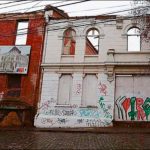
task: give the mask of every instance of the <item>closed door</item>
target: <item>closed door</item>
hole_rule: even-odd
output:
[[[115,120],[118,121],[149,121],[150,119],[150,78],[149,76],[135,75],[131,75],[129,76],[116,76],[116,80],[115,97]]]

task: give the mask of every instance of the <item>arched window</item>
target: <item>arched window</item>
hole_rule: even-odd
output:
[[[139,28],[135,27],[131,28],[130,28],[127,33],[127,36],[128,40],[127,38],[128,42],[128,51],[140,51],[141,44],[140,39],[140,32]]]
[[[71,28],[67,29],[64,33],[63,42],[63,54],[66,55],[74,55],[75,53],[75,45],[76,43],[75,38],[76,34],[74,30]]]
[[[99,50],[99,31],[97,29],[93,28],[91,30],[90,28],[87,32],[86,39],[86,46],[85,55],[97,55]]]

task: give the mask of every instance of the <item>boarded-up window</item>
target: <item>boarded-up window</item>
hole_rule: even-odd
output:
[[[7,92],[8,90],[7,95],[9,97],[19,97],[20,96],[21,88],[21,76],[19,75],[8,75]]]
[[[58,105],[68,105],[70,101],[71,97],[72,89],[72,76],[70,75],[62,75],[59,82],[59,88],[58,101]]]
[[[149,75],[125,75],[119,75],[121,76],[116,76],[116,83],[115,102],[115,120],[118,121],[150,121],[150,79]]]
[[[28,28],[28,21],[20,21],[18,22],[17,31],[16,40],[15,45],[26,45],[27,38]]]
[[[88,31],[86,37],[86,46],[85,55],[97,55],[98,54],[99,46],[99,33],[97,29],[93,29],[93,28],[89,30]]]
[[[97,93],[97,79],[96,75],[92,75],[92,74],[90,75],[86,75],[83,80],[83,89],[82,102],[82,106],[86,107],[87,106],[97,106],[97,102],[98,98]]]
[[[76,44],[75,37],[76,33],[75,32],[73,29],[70,28],[68,29],[64,32],[63,43],[64,44],[63,49],[63,54],[66,55],[74,55],[75,53],[75,42]]]
[[[128,37],[128,51],[140,51],[141,44],[140,39],[140,30],[138,28],[134,27],[134,28],[129,29],[127,33]]]

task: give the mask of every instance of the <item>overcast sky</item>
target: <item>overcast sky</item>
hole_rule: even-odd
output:
[[[110,12],[116,12],[122,10],[126,10],[131,8],[131,1],[107,1],[109,0],[104,1],[98,0],[100,1],[92,1],[94,0],[86,2],[59,7],[58,8],[63,10],[69,14],[69,16],[83,16],[95,15],[106,14]],[[59,1],[54,1],[49,0],[45,1],[23,1],[19,2],[11,1],[0,1],[0,13],[16,12],[17,11],[23,12],[27,12],[39,9],[43,9],[45,5],[46,5],[50,4],[54,6],[58,6],[76,2],[80,2],[78,1],[65,1],[67,0]],[[130,12],[126,11],[123,13],[118,13],[126,15]],[[9,2],[13,2],[8,4],[5,4]]]

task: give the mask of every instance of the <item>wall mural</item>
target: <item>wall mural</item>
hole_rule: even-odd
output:
[[[137,120],[141,121],[143,120],[147,121],[149,120],[150,110],[150,98],[148,97],[145,99],[138,97],[131,97],[129,98],[125,96],[120,96],[115,102],[117,108],[118,114],[117,113],[118,119],[125,120]]]

